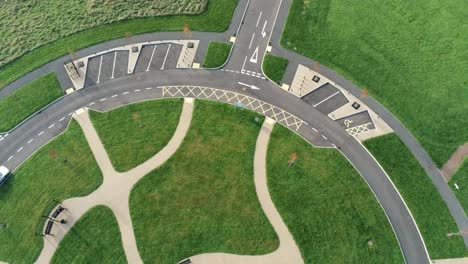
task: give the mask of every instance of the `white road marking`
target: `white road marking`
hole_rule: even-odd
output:
[[[130,93],[129,92],[124,92],[121,94],[125,95]]]
[[[101,102],[106,100],[106,98],[103,98],[99,100]]]
[[[26,143],[29,144],[35,140],[33,139],[31,139]]]
[[[255,50],[250,59],[250,62],[255,63],[257,63],[258,59],[258,45]]]
[[[150,60],[147,67],[146,71],[149,71],[154,55],[157,45],[154,45],[154,46],[151,57],[150,56]]]
[[[110,79],[114,79],[114,75],[116,60],[117,52],[114,52],[114,59],[113,63],[112,74]]]
[[[52,124],[47,128],[49,129],[53,128],[55,125],[56,124]]]
[[[10,161],[13,157],[14,156],[10,156],[7,161]]]
[[[245,73],[245,75],[251,76],[251,74],[249,73]]]
[[[315,107],[328,100],[339,93],[340,93],[338,90],[337,92],[329,96],[321,101],[314,105],[313,106]]]
[[[313,131],[314,130],[316,132],[318,132],[318,130],[313,127],[311,127]]]
[[[18,152],[20,152],[23,148],[24,147],[20,147],[17,151]]]
[[[45,131],[41,131],[38,135],[39,136],[41,136],[44,132]]]
[[[247,59],[247,57],[246,55],[242,66],[241,72],[242,71],[244,71],[245,64]]]
[[[99,68],[97,82],[95,83],[100,83],[100,78],[102,65],[103,57],[101,54],[100,59],[100,63]]]
[[[58,121],[60,122],[64,121],[65,117],[63,117]]]
[[[259,23],[260,20],[262,15],[262,11],[261,11],[256,24],[256,27],[258,27]]]
[[[261,32],[263,39],[266,35],[265,28],[267,24],[267,23],[266,19],[264,25],[262,29],[262,34]]]
[[[336,148],[338,147],[336,145],[332,143],[332,145],[335,149]]]
[[[69,113],[68,116],[72,116],[73,113]]]
[[[133,91],[135,92],[140,92],[141,90],[140,89],[136,89],[136,90]]]
[[[149,87],[144,89],[148,90],[151,90],[153,88],[151,87]]]
[[[323,139],[328,140],[328,138],[326,136],[322,135],[321,134],[322,138],[325,138]]]
[[[171,46],[171,44],[169,44],[165,57],[162,65],[161,70],[163,70],[168,56]]]
[[[95,104],[95,103],[96,102],[92,102],[87,105],[91,106]]]
[[[255,35],[255,33],[253,33],[249,46],[249,51],[251,48],[251,46],[253,42]]]
[[[114,98],[118,96],[119,95],[115,94],[110,97]]]
[[[260,90],[260,88],[255,86],[256,85],[250,85],[242,82],[238,82],[238,84],[248,87],[253,90]]]

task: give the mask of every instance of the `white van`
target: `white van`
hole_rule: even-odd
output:
[[[10,173],[10,171],[4,166],[0,166],[0,185],[2,185],[8,177]]]

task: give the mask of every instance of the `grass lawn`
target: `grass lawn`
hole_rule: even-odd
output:
[[[166,264],[172,264],[192,255],[210,252],[222,252],[240,254],[265,254],[273,251],[280,245],[276,235],[262,210],[256,194],[253,177],[253,158],[257,136],[262,123],[263,118],[257,114],[228,105],[215,102],[196,100],[194,115],[190,129],[181,147],[166,164],[147,175],[135,186],[130,198],[130,207],[138,248],[144,262]],[[255,122],[255,117],[260,118],[259,122]]]
[[[59,245],[50,263],[127,263],[125,253],[121,242],[120,231],[117,222],[113,213],[108,207],[100,205],[93,208],[86,212],[65,236]]]
[[[228,58],[232,45],[228,43],[214,42],[210,42],[203,64],[203,67],[208,68],[214,68],[222,66],[226,61]]]
[[[395,134],[391,134],[366,141],[365,145],[383,167],[388,174],[403,197],[410,210],[413,215],[420,230],[430,255],[431,259],[440,259],[461,257],[468,256],[461,236],[456,236],[448,237],[447,233],[457,233],[458,229],[445,204],[432,182],[418,162],[411,153]]]
[[[98,187],[102,181],[101,173],[83,134],[77,122],[73,121],[66,132],[58,137],[42,148],[23,164],[1,188],[0,195],[0,224],[7,224],[6,228],[0,229],[0,241],[5,242],[0,244],[0,260],[10,263],[32,263],[37,257],[43,245],[42,237],[35,235],[36,225],[40,220],[43,212],[53,199],[60,200],[73,197],[87,195]]]
[[[337,150],[314,148],[298,136],[281,126],[276,125],[272,133],[269,145],[267,166],[268,180],[268,186],[274,202],[301,250],[305,263],[404,263],[396,237],[383,211],[368,186],[350,163]],[[288,161],[290,154],[295,152],[298,158],[294,165],[288,167]]]
[[[404,123],[428,152],[438,165],[442,166],[459,145],[468,142],[468,106],[467,102],[468,64],[468,28],[466,22],[468,3],[463,0],[446,1],[430,0],[404,1],[383,1],[375,0],[350,2],[345,0],[323,0],[315,1],[293,0],[285,30],[282,39],[282,46],[312,58],[334,69],[363,88],[369,89],[371,95],[381,102]]]
[[[0,100],[0,132],[6,132],[14,127],[29,116],[63,95],[62,91],[54,73],[50,73],[42,77],[27,84],[2,100]]]
[[[130,32],[134,35],[151,32],[162,31],[178,31],[182,32],[184,24],[188,24],[192,31],[209,31],[220,32],[225,31],[228,27],[237,2],[236,0],[210,0],[204,12],[198,15],[179,15],[167,16],[147,17],[124,20],[84,30],[66,37],[62,37],[46,45],[41,46],[29,52],[0,68],[0,88],[17,79],[27,73],[46,63],[69,53],[69,50],[78,50],[95,44],[113,39],[125,37],[126,32]],[[56,6],[50,5],[50,13],[41,10],[41,15],[46,14],[47,21],[51,20],[50,16],[54,16],[55,12],[59,12],[63,9],[54,9]],[[112,1],[107,6],[114,8],[109,12],[111,13],[120,8]],[[141,8],[141,3],[139,2],[133,6],[140,12],[144,12]],[[175,1],[145,1],[150,2],[155,4],[163,2],[170,3]],[[69,13],[73,11],[66,10],[65,14],[59,14],[68,19]],[[90,17],[96,20],[102,19],[96,14]],[[191,6],[190,2],[196,2],[200,3],[203,1],[182,1]],[[43,4],[49,6],[49,1]],[[51,30],[57,28],[48,26]],[[125,5],[126,1],[119,1]],[[62,2],[56,2],[62,5]]]
[[[183,104],[183,99],[168,99],[166,100],[157,100],[128,105],[108,112],[102,113],[91,111],[90,116],[95,127],[104,145],[114,167],[117,171],[122,172],[130,170],[150,158],[161,150],[169,141],[172,137],[178,124]]]
[[[263,62],[263,69],[266,76],[278,84],[280,84],[283,78],[283,76],[285,72],[288,65],[288,60],[284,58],[276,56],[270,54],[266,54],[266,55]]]
[[[452,176],[449,182],[449,184],[453,191],[456,195],[458,199],[465,211],[466,215],[468,211],[468,159],[465,159],[463,163],[458,169],[456,173]],[[454,184],[458,185],[459,189],[455,188]]]

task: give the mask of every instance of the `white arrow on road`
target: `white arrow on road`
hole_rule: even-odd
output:
[[[266,20],[262,29],[262,34],[261,32],[263,39],[266,35],[265,28],[267,24],[267,22]]]
[[[240,82],[237,83],[244,86],[245,86],[253,90],[260,90],[260,88],[255,86],[256,85],[251,85]]]

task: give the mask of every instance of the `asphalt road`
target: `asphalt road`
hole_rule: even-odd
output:
[[[0,163],[14,169],[46,143],[65,130],[72,112],[82,107],[104,110],[134,102],[163,97],[160,86],[194,86],[211,87],[248,95],[259,99],[285,110],[306,122],[308,130],[302,129],[299,133],[312,144],[323,145],[325,140],[331,146],[336,146],[361,174],[382,206],[394,230],[407,263],[428,263],[429,259],[424,243],[406,205],[384,171],[362,145],[352,137],[338,124],[309,104],[287,92],[261,77],[261,62],[270,38],[279,9],[281,5],[281,0],[251,0],[246,11],[231,58],[223,70],[166,69],[161,71],[142,72],[94,84],[67,96],[20,126],[0,142]],[[252,89],[248,87],[252,85],[261,89]],[[240,22],[239,11],[235,16]],[[247,1],[241,1],[241,5],[246,5]]]

